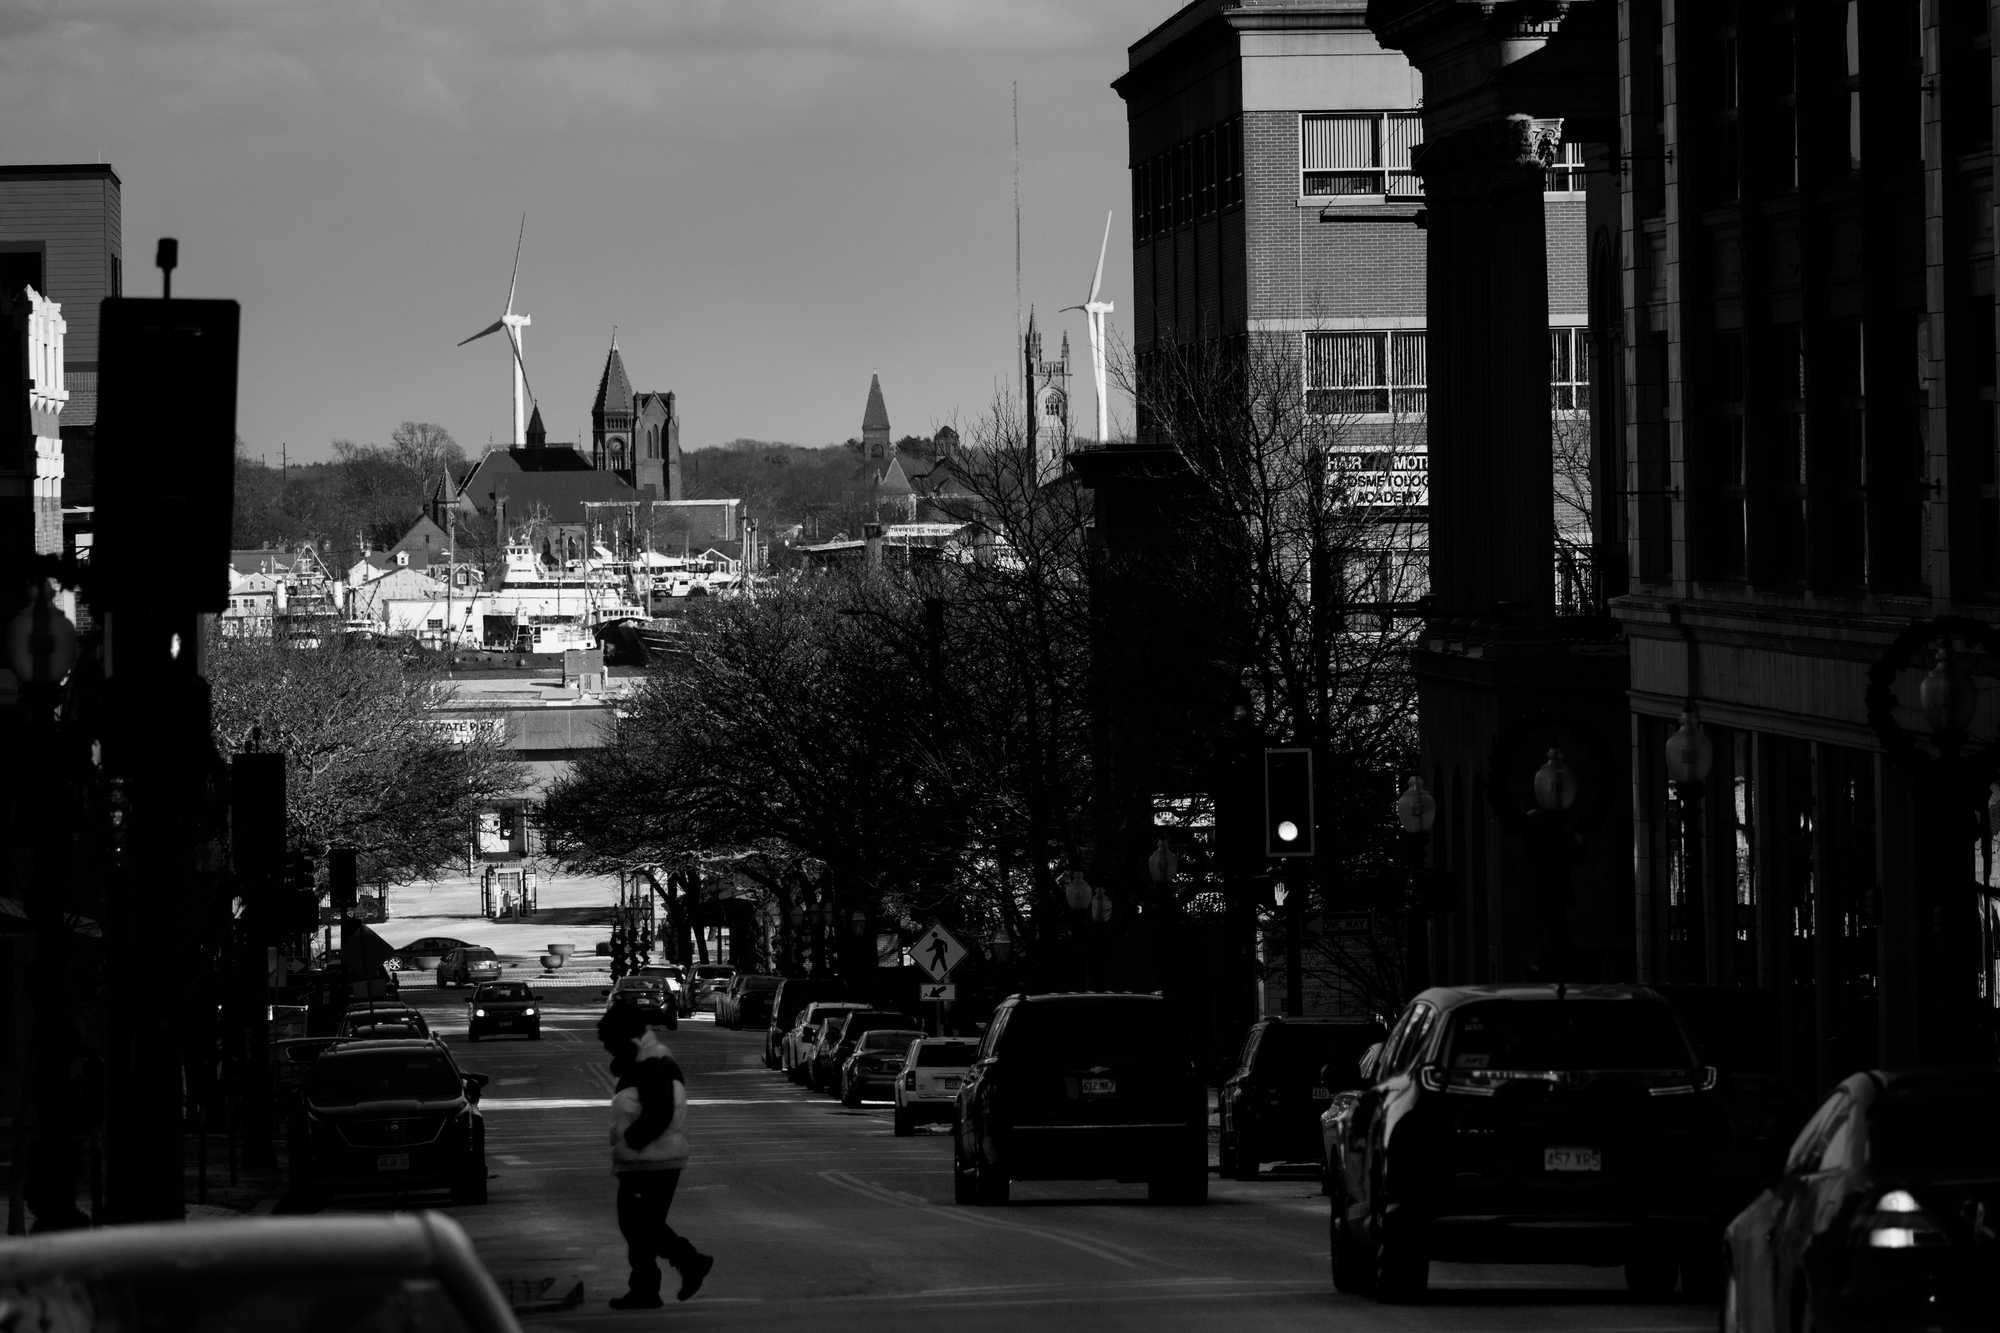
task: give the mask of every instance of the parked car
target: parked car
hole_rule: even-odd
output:
[[[436,974],[437,987],[466,986],[479,982],[499,980],[502,969],[494,950],[481,946],[464,946],[452,950],[443,957]]]
[[[633,974],[620,978],[604,993],[607,999],[607,1011],[626,1006],[661,1010],[668,1016],[668,1027],[678,1028],[678,1014],[662,978]]]
[[[1993,1328],[2000,1237],[2000,1072],[1990,1067],[1857,1072],[1835,1088],[1800,1130],[1776,1180],[1735,1217],[1725,1232],[1726,1267],[1722,1327],[1735,1333],[1821,1329],[1973,1330]]]
[[[1559,984],[1447,986],[1426,990],[1406,1006],[1365,1075],[1366,1085],[1346,1122],[1328,1228],[1335,1288],[1390,1300],[1413,1299],[1425,1292],[1431,1260],[1624,1265],[1628,1287],[1643,1298],[1665,1298],[1676,1289],[1682,1267],[1712,1268],[1725,1198],[1708,1169],[1728,1135],[1713,1068],[1704,1068],[1673,1010],[1654,991],[1630,985],[1570,986]]]
[[[1153,994],[1094,992],[1007,996],[997,1006],[953,1107],[953,1190],[956,1203],[1007,1203],[1012,1179],[1109,1179],[1146,1182],[1153,1202],[1205,1203],[1208,1196],[1208,1121],[1206,1081],[1188,1056],[1182,1032],[1163,997]]]
[[[833,1000],[845,998],[845,984],[835,979],[815,978],[784,978],[775,994],[766,1032],[764,1062],[767,1068],[785,1070],[786,1040],[807,1005],[818,1000]]]
[[[901,1072],[909,1046],[924,1035],[920,1028],[872,1028],[861,1034],[840,1069],[838,1085],[843,1105],[857,1107],[864,1098],[893,1099],[895,1081]]]
[[[1266,1017],[1255,1022],[1246,1035],[1237,1069],[1222,1084],[1218,1096],[1220,1174],[1238,1179],[1255,1179],[1264,1161],[1313,1161],[1317,1167],[1322,1157],[1318,1120],[1335,1093],[1359,1085],[1358,1061],[1369,1045],[1382,1039],[1382,1025],[1370,1019]]]
[[[898,1011],[869,1008],[847,1012],[832,1019],[839,1025],[822,1038],[815,1048],[807,1086],[836,1096],[841,1093],[841,1070],[865,1033],[878,1028],[897,1028],[921,1033],[922,1022]]]
[[[784,979],[776,976],[760,974],[739,974],[731,983],[718,1007],[718,1023],[731,1029],[762,1028],[768,1021],[773,1000]]]
[[[540,1001],[528,985],[520,982],[485,982],[478,985],[466,1005],[468,1041],[478,1041],[483,1036],[503,1032],[521,1032],[533,1040],[541,1040]]]
[[[691,977],[694,987],[692,1005],[695,1010],[715,1010],[717,998],[738,971],[733,965],[716,963],[697,963],[692,965]]]
[[[384,1001],[365,1000],[350,1003],[337,1024],[335,1035],[343,1038],[398,1037],[428,1038],[431,1034],[428,1024],[421,1013],[406,1005]]]
[[[910,1136],[918,1123],[950,1120],[958,1089],[980,1043],[974,1038],[919,1037],[906,1046],[902,1063],[895,1076],[893,1132],[898,1136]]]
[[[819,1036],[827,1019],[835,1015],[869,1008],[864,1002],[843,1000],[811,1001],[803,1009],[798,1023],[788,1036],[783,1057],[783,1068],[788,1078],[795,1083],[805,1084]]]
[[[684,969],[677,963],[647,963],[640,967],[638,975],[659,980],[678,1015],[685,1016],[692,1012],[692,1002]]]
[[[159,1329],[449,1329],[472,1333],[519,1333],[519,1323],[458,1222],[439,1211],[371,1215],[346,1213],[307,1217],[261,1216],[207,1221],[127,1224],[9,1238],[0,1249],[0,1306],[9,1328],[135,1333]]]
[[[291,1192],[301,1199],[318,1199],[339,1191],[400,1192],[415,1188],[443,1188],[456,1203],[485,1203],[487,1196],[484,1126],[477,1103],[488,1076],[461,1071],[446,1045],[429,1039],[348,1041],[325,1048],[312,1063],[290,1128],[289,1147]]]

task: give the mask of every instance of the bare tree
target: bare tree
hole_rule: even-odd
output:
[[[465,452],[444,427],[430,422],[404,421],[392,432],[390,451],[395,460],[411,477],[414,495],[421,501],[447,472],[457,482],[469,468]]]

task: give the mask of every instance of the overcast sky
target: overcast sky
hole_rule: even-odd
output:
[[[436,420],[475,454],[511,433],[510,374],[502,338],[454,347],[501,314],[521,213],[527,214],[516,307],[531,316],[524,357],[553,442],[583,438],[613,324],[634,388],[677,392],[686,446],[750,437],[820,445],[858,435],[870,372],[879,372],[896,435],[974,421],[1017,376],[1011,84],[1020,86],[1022,301],[1038,308],[1050,348],[1071,333],[1080,419],[1093,412],[1082,316],[1055,312],[1084,298],[1108,208],[1116,211],[1102,295],[1114,302],[1113,343],[1129,331],[1130,246],[1123,104],[1107,85],[1125,68],[1127,47],[1180,7],[1171,0],[178,0],[8,0],[0,9],[0,152],[8,162],[109,162],[122,179],[127,293],[157,296],[156,238],[180,239],[176,295],[236,298],[244,308],[238,428],[255,454],[323,459],[335,438],[383,442],[402,419]],[[1113,396],[1114,431],[1130,410]]]

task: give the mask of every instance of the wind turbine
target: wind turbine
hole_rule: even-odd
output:
[[[532,322],[528,315],[515,313],[513,309],[521,245],[525,230],[525,212],[517,238],[517,245],[507,301],[502,316],[492,324],[462,341],[460,347],[496,332],[506,332],[512,351],[512,387],[513,433],[509,442],[513,447],[525,443],[526,405],[532,398],[522,357],[520,331]]]
[[[1093,365],[1097,415],[1097,441],[1101,444],[1108,441],[1108,408],[1106,391],[1105,318],[1113,309],[1113,303],[1098,299],[1112,219],[1112,212],[1107,210],[1107,220],[1096,268],[1086,303],[1063,308],[1064,311],[1079,310],[1086,314],[1088,335]]]

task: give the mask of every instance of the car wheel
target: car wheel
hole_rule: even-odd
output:
[[[444,972],[441,968],[436,974],[435,985],[437,988],[442,989],[447,987],[446,977]]]
[[[975,1161],[973,1168],[973,1188],[976,1203],[985,1206],[1003,1206],[1008,1204],[1010,1196],[1010,1182],[1005,1174],[983,1163]]]
[[[1374,1272],[1367,1249],[1354,1235],[1352,1226],[1345,1215],[1344,1200],[1336,1197],[1329,1211],[1329,1242],[1331,1278],[1335,1290],[1344,1294],[1365,1295],[1371,1292]]]
[[[467,1038],[468,1042],[476,1042],[480,1040],[480,1034],[478,1028],[468,1025]]]
[[[962,1166],[955,1146],[952,1165],[953,1185],[953,1202],[958,1205],[971,1205],[977,1202],[972,1175]]]
[[[1378,1300],[1391,1303],[1413,1302],[1422,1298],[1427,1290],[1430,1264],[1428,1256],[1408,1240],[1387,1235],[1378,1218],[1377,1227],[1378,1236],[1374,1250],[1373,1290]]]
[[[913,1136],[914,1127],[909,1115],[900,1105],[895,1111],[893,1117],[893,1132],[895,1136],[902,1137]]]
[[[1258,1179],[1260,1160],[1258,1155],[1260,1150],[1254,1142],[1239,1135],[1234,1149],[1232,1175],[1235,1180],[1248,1181]]]
[[[1218,1173],[1225,1177],[1234,1178],[1236,1163],[1235,1135],[1225,1132],[1218,1136]]]
[[[1707,1246],[1698,1244],[1685,1249],[1680,1264],[1680,1283],[1682,1293],[1687,1299],[1712,1304],[1721,1298],[1726,1282],[1727,1257],[1723,1254],[1711,1253]]]
[[[1677,1287],[1679,1278],[1679,1264],[1674,1258],[1649,1255],[1628,1260],[1624,1267],[1626,1282],[1629,1292],[1643,1300],[1660,1301],[1671,1299]]]
[[[1148,1180],[1148,1200],[1160,1204],[1204,1205],[1208,1198],[1208,1175],[1205,1162],[1199,1173],[1189,1170],[1178,1174]]]
[[[486,1166],[483,1157],[474,1162],[454,1185],[451,1192],[451,1199],[454,1204],[486,1204],[489,1200]]]
[[[538,1023],[530,1028],[529,1035],[530,1040],[537,1041],[541,1040],[541,1029]]]
[[[844,1080],[840,1101],[844,1107],[858,1107],[860,1103],[858,1088],[852,1079]]]

